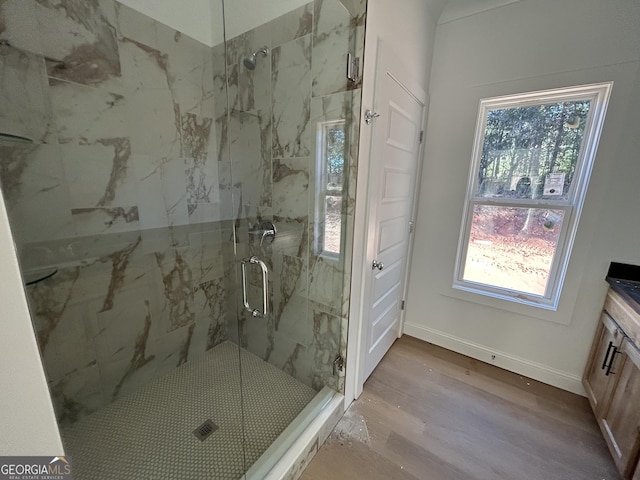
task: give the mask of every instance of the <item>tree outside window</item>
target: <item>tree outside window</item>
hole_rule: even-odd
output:
[[[563,278],[565,273],[601,130],[611,83],[486,99],[481,102],[462,230],[458,251],[454,287],[551,309],[557,308]]]

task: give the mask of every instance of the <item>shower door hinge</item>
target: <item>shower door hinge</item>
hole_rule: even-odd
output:
[[[424,130],[421,130],[420,132],[419,139],[419,143],[422,144],[424,135]]]
[[[401,310],[404,310],[405,308],[405,300],[402,300],[401,305]]]
[[[333,376],[336,376],[338,371],[343,371],[344,365],[344,361],[343,356],[339,355],[334,359],[333,364]]]
[[[356,57],[349,52],[347,55],[347,68],[346,75],[347,79],[354,83],[358,83],[360,80],[360,61],[359,57]]]

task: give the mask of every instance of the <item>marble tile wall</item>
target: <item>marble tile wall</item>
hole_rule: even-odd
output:
[[[316,0],[213,49],[112,0],[0,0],[0,132],[29,137],[32,145],[0,141],[0,184],[8,207],[25,277],[56,267],[58,271],[52,278],[27,287],[34,323],[59,420],[68,424],[189,360],[226,339],[233,340],[317,390],[326,385],[342,391],[345,378],[332,375],[332,361],[338,353],[346,354],[354,195],[361,88],[343,77],[347,51],[363,56],[365,0]],[[347,121],[349,150],[343,210],[343,254],[337,261],[315,253],[316,132],[318,123],[339,119]],[[270,316],[258,320],[242,311],[238,261],[234,257],[259,256],[270,267]],[[279,232],[275,242],[261,241],[248,233],[263,220],[274,221]],[[252,305],[260,303],[261,281],[257,270],[250,270],[249,294]],[[255,70],[247,71],[241,60],[264,45],[270,49],[267,57],[258,56]],[[14,18],[29,19],[25,28],[16,28]]]
[[[0,140],[0,183],[7,203],[25,277],[35,276],[51,267],[59,270],[51,279],[26,287],[39,344],[59,421],[68,424],[227,340],[229,328],[235,328],[235,311],[228,311],[233,293],[227,279],[233,274],[232,207],[229,194],[230,170],[220,157],[220,132],[216,132],[216,102],[227,101],[215,97],[214,58],[211,48],[112,0],[0,0],[0,132],[28,137],[33,144],[20,144]],[[30,19],[29,32],[17,27],[16,18]]]
[[[339,353],[346,357],[346,336],[348,317],[352,235],[357,145],[360,111],[360,84],[349,82],[345,76],[347,52],[363,56],[365,1],[316,0],[227,42],[227,61],[231,115],[218,114],[219,130],[228,129],[238,238],[238,256],[256,255],[268,264],[270,271],[270,304],[272,312],[266,319],[256,319],[243,312],[240,319],[239,341],[246,348],[316,389],[327,385],[337,390],[344,390],[344,377],[333,374],[332,362]],[[317,131],[322,122],[345,119],[347,131],[345,198],[343,204],[343,253],[338,259],[326,257],[315,251],[316,224],[315,199],[316,191]],[[260,244],[249,237],[249,231],[263,220],[273,221],[279,231],[276,240]],[[255,70],[246,70],[242,61],[248,54],[264,46],[269,48],[268,58],[258,57]],[[251,304],[260,305],[261,280],[256,269],[249,278]],[[216,77],[225,78],[221,70]]]

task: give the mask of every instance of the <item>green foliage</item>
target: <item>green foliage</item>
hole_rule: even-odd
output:
[[[344,171],[344,163],[346,143],[345,140],[345,132],[344,125],[329,129],[327,132],[327,140],[326,148],[328,173],[331,175],[342,175]]]
[[[573,178],[590,106],[589,100],[546,104],[490,110],[488,113],[479,171],[479,194],[486,196],[495,195],[525,198],[541,198],[545,178],[550,173],[565,173],[564,196]]]

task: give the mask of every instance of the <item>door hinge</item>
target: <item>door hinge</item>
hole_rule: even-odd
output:
[[[336,376],[338,371],[343,371],[344,365],[344,361],[343,356],[339,355],[334,359],[333,364],[333,376]]]
[[[347,69],[346,76],[348,80],[354,83],[358,83],[360,80],[360,59],[348,52],[347,57]]]
[[[419,143],[422,144],[424,135],[424,130],[421,130],[420,132],[419,139]]]
[[[401,310],[404,310],[405,308],[405,300],[402,300],[401,305]]]
[[[414,232],[415,224],[413,221],[409,221],[409,233],[413,233]]]

